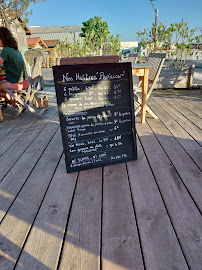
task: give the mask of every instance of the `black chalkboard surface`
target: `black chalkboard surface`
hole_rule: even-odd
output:
[[[63,142],[67,172],[72,172],[114,164],[138,159],[137,158],[135,121],[134,114],[132,80],[131,63],[107,63],[103,64],[54,66],[53,71],[59,115]]]

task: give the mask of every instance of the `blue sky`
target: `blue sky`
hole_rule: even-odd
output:
[[[31,7],[33,14],[29,18],[28,26],[59,26],[78,25],[82,25],[82,22],[99,15],[102,19],[108,23],[110,33],[114,35],[120,34],[121,41],[137,41],[137,36],[136,31],[150,28],[155,19],[154,12],[150,0],[104,0],[100,1],[92,0],[47,0],[43,3],[32,4]],[[158,22],[162,22],[168,25],[172,23],[180,22],[182,18],[191,28],[200,27],[202,28],[202,0],[156,0],[158,1],[153,1],[154,7],[159,10],[158,15]]]

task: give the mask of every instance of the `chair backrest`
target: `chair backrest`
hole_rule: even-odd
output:
[[[148,59],[147,64],[155,67],[149,69],[149,83],[151,83],[151,85],[148,92],[147,97],[147,99],[150,95],[157,81],[162,68],[164,62],[166,57],[166,53],[150,53],[148,57]]]
[[[85,64],[91,64],[108,63],[115,63],[119,62],[119,58],[118,55],[110,55],[108,56],[96,56],[78,57],[69,57],[61,58],[60,61],[60,65],[68,65]]]
[[[127,62],[136,63],[138,59],[138,53],[133,53],[129,54],[128,59],[127,57]]]
[[[40,87],[41,89],[39,90],[44,89],[44,86],[42,74],[42,69],[41,71],[42,65],[43,57],[35,57],[34,59],[34,63],[31,73],[32,85],[36,88],[40,83]]]
[[[160,73],[162,67],[165,60],[166,54],[167,53],[150,53],[148,57],[148,59],[147,64],[155,67],[149,69],[149,81],[152,82],[153,82],[157,75],[160,75],[157,73]]]
[[[42,65],[42,57],[35,57],[34,59],[34,63],[31,74],[32,78],[34,78],[41,75],[42,73],[41,69]]]
[[[24,57],[24,61],[26,69],[28,76],[29,79],[31,76],[31,69],[29,64]]]

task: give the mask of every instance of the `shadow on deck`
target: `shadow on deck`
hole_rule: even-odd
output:
[[[4,111],[4,122],[0,122],[0,255],[0,269],[4,270],[19,269],[46,269],[82,269],[90,270],[101,269],[117,270],[164,269],[186,269],[201,270],[202,260],[202,171],[202,112],[201,95],[197,95],[197,91],[184,90],[178,91],[155,91],[147,103],[159,118],[157,120],[147,117],[145,124],[140,124],[140,117],[136,119],[138,153],[138,160],[121,164],[69,174],[66,173],[59,123],[53,87],[47,87],[50,107],[40,120],[26,111],[16,119],[12,119],[12,110]]]

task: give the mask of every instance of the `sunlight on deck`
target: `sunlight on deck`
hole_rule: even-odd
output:
[[[103,262],[102,262],[104,270],[105,269],[107,269],[114,270],[112,269],[117,270],[129,270],[129,268],[126,268],[111,261],[107,259],[103,258]]]
[[[16,260],[6,254],[4,251],[0,250],[0,257],[4,258],[14,263],[15,265]],[[1,260],[2,260],[2,259],[1,258]]]
[[[0,196],[6,198],[4,199],[14,200],[15,198],[15,196],[11,195],[11,194],[6,192],[2,190],[0,190]],[[17,202],[22,203],[22,202],[18,197]]]

